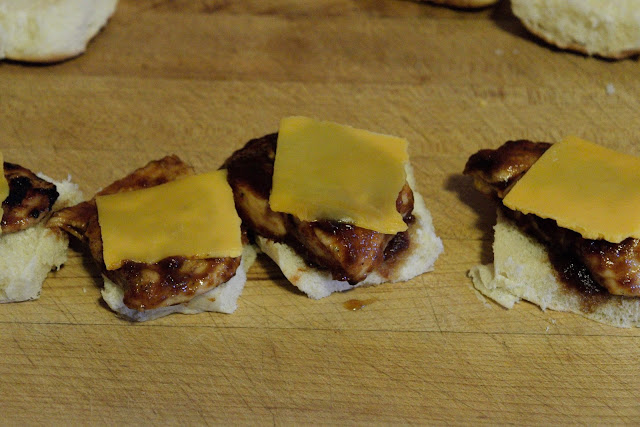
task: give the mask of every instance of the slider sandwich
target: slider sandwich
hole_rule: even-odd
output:
[[[67,259],[68,237],[58,230],[49,228],[47,223],[53,211],[76,203],[82,199],[82,195],[77,186],[69,181],[57,182],[41,174],[35,174],[20,165],[4,162],[0,152],[0,163],[3,167],[3,172],[0,176],[0,199],[2,203],[0,214],[0,302],[5,303],[37,299],[40,294],[43,282],[50,270],[59,268]]]
[[[476,189],[499,200],[498,215],[493,246],[495,263],[471,268],[470,275],[477,290],[508,309],[522,298],[545,309],[572,312],[600,322],[619,327],[640,326],[640,177],[640,158],[616,152],[575,137],[569,137],[556,144],[510,141],[495,150],[482,150],[470,157],[463,172],[473,177]]]
[[[358,286],[404,281],[431,270],[443,247],[433,228],[431,216],[421,196],[415,190],[415,183],[407,152],[407,140],[304,117],[288,117],[281,121],[278,133],[252,140],[230,157],[222,167],[228,171],[228,179],[233,191],[237,210],[244,224],[254,235],[257,246],[278,265],[288,281],[312,298],[317,299]]]
[[[177,312],[191,314],[207,311],[231,313],[237,308],[237,301],[246,281],[246,271],[255,259],[255,251],[248,245],[233,203],[233,196],[226,179],[226,170],[194,175],[192,168],[174,155],[150,163],[103,189],[92,199],[56,213],[50,222],[86,242],[95,261],[101,269],[104,281],[103,298],[110,308],[129,320],[142,321],[153,319]]]

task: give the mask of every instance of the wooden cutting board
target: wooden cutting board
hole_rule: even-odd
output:
[[[293,289],[266,257],[257,260],[234,314],[175,315],[140,325],[118,319],[99,298],[100,274],[78,244],[73,244],[66,267],[47,278],[39,301],[0,306],[0,420],[4,424],[126,424],[461,423],[636,423],[640,414],[639,331],[610,328],[574,315],[546,311],[523,302],[510,311],[479,299],[465,274],[472,265],[490,262],[494,207],[473,190],[461,171],[469,154],[514,138],[555,141],[570,133],[640,156],[640,132],[637,128],[640,94],[637,60],[610,62],[554,50],[527,35],[505,4],[479,12],[465,12],[400,0],[144,1],[122,0],[114,17],[82,57],[48,67],[0,63],[0,146],[6,158],[59,179],[70,174],[87,196],[149,160],[175,152],[202,172],[213,169],[249,139],[275,131],[281,117],[299,113],[407,138],[418,182],[446,248],[432,272],[402,284],[362,288],[314,302]]]

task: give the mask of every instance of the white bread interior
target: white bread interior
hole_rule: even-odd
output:
[[[0,58],[32,62],[51,62],[63,60],[80,54],[85,51],[88,41],[94,37],[115,11],[117,0],[0,0]]]
[[[499,210],[497,223],[494,228],[495,234],[493,247],[494,255],[494,264],[480,265],[472,268],[469,273],[475,287],[478,291],[506,308],[511,308],[522,299],[536,304],[543,310],[548,309],[576,313],[593,320],[617,327],[640,327],[640,298],[609,295],[596,297],[600,300],[592,305],[583,303],[583,298],[578,291],[567,287],[558,282],[553,267],[549,261],[545,246],[532,237],[521,231],[514,223],[503,217]]]
[[[260,249],[266,254],[277,264],[288,281],[310,297],[314,299],[321,299],[335,292],[345,291],[359,286],[376,285],[381,283],[406,281],[418,275],[433,270],[434,263],[443,250],[442,240],[436,236],[431,215],[425,204],[421,195],[414,189],[414,207],[413,214],[415,221],[409,226],[409,247],[389,269],[389,275],[376,272],[370,273],[365,280],[352,286],[346,281],[334,280],[328,271],[311,267],[289,246],[260,236],[256,236],[256,242]],[[411,167],[407,164],[407,181],[412,189],[416,188],[414,177]],[[386,271],[385,264],[377,271]]]
[[[575,50],[587,54],[610,58],[622,58],[638,53],[640,49],[640,0],[511,0],[513,12],[523,23],[527,29],[549,43],[563,49]]]
[[[53,269],[58,269],[67,259],[68,238],[65,233],[53,231],[45,226],[45,220],[36,225],[14,233],[0,234],[0,303],[16,302],[37,299],[40,294],[43,282],[49,272]],[[54,211],[81,202],[83,197],[77,186],[69,180],[57,182],[39,173],[39,177],[55,184],[59,193],[59,197],[53,207]]]
[[[213,312],[232,313],[237,309],[237,301],[244,288],[247,278],[246,273],[256,258],[256,250],[250,245],[245,245],[240,265],[235,274],[230,280],[204,293],[197,296],[185,303],[143,311],[135,310],[127,307],[123,302],[124,292],[122,288],[103,275],[104,287],[101,292],[104,300],[111,309],[127,320],[136,321],[144,321],[153,320],[174,313],[195,314],[207,311]]]

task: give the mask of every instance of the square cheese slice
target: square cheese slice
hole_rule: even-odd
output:
[[[342,125],[298,116],[283,119],[280,124],[275,158],[272,189],[269,201],[272,210],[292,214],[304,221],[329,220],[340,221],[383,233],[392,234],[406,230],[407,226],[396,208],[396,200],[406,180],[404,165],[408,162],[407,141],[401,138],[379,134]]]
[[[103,258],[108,270],[120,268],[125,260],[148,263],[153,263],[170,256],[181,256],[201,258],[238,257],[242,252],[240,219],[235,209],[232,191],[226,179],[226,169],[188,177],[145,189],[96,197],[97,208],[103,243]]]
[[[616,244],[629,237],[640,238],[640,158],[611,150],[573,136],[571,136],[558,143],[552,145],[515,185],[503,200],[504,205],[511,209],[545,218],[552,218],[562,227],[576,231],[588,239],[602,239]]]

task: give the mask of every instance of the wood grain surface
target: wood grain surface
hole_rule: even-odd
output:
[[[249,139],[275,131],[281,117],[299,113],[407,138],[418,182],[446,248],[432,272],[402,284],[362,288],[314,302],[292,288],[268,259],[258,258],[234,314],[175,315],[141,325],[118,319],[100,299],[100,275],[80,246],[73,243],[66,267],[48,277],[38,301],[0,306],[0,424],[363,424],[378,423],[479,424],[637,424],[640,414],[640,371],[634,367],[640,352],[640,331],[611,328],[573,315],[541,310],[525,302],[508,311],[478,298],[465,274],[474,264],[490,262],[494,209],[460,173],[469,154],[514,138],[555,141],[570,133],[640,156],[638,60],[610,62],[555,50],[529,36],[509,11],[508,2],[475,13],[401,0],[252,0],[237,2],[218,0],[121,0],[116,14],[81,57],[51,66],[33,66],[7,62],[0,64],[0,146],[5,158],[60,179],[70,174],[87,196],[149,160],[176,152],[201,172],[213,169]],[[368,302],[359,310],[350,310],[349,299]]]

